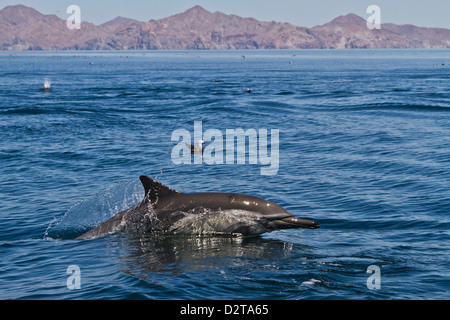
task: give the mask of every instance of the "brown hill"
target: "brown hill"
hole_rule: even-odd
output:
[[[450,48],[450,30],[439,28],[424,28],[408,25],[383,24],[381,30],[371,30],[367,28],[365,19],[353,14],[338,17],[326,24],[312,28],[299,27],[288,23],[264,22],[251,18],[244,18],[234,15],[227,15],[220,12],[211,13],[198,5],[182,13],[158,20],[143,22],[127,18],[120,17],[98,26],[84,21],[81,25],[81,30],[68,30],[65,21],[54,15],[43,15],[34,9],[21,5],[4,7],[0,12],[0,50],[151,50],[228,49],[266,49],[345,48]]]

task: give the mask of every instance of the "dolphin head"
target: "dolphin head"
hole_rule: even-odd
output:
[[[320,224],[317,222],[309,220],[298,218],[291,213],[275,203],[271,203],[271,207],[272,211],[271,213],[265,213],[264,218],[270,223],[268,223],[271,228],[275,230],[282,229],[302,228],[309,229],[315,229],[320,228]]]
[[[273,230],[282,229],[300,228],[313,229],[320,228],[320,224],[314,221],[297,218],[291,213],[276,203],[255,197],[244,195],[238,195],[234,194],[231,198],[230,202],[240,206],[240,208],[244,208],[252,212],[255,212],[258,217],[268,222],[268,228]]]
[[[282,219],[278,219],[270,221],[269,225],[275,229],[287,229],[296,228],[315,229],[320,228],[320,224],[317,222],[309,220],[297,218],[293,216],[289,217],[283,218]]]

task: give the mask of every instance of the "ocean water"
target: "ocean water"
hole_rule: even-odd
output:
[[[0,299],[278,299],[450,299],[449,253],[450,229],[450,50],[370,50],[336,51],[305,50],[301,51],[60,52],[0,53]],[[77,235],[140,200],[144,193],[137,178],[141,175],[148,175],[181,192],[236,192],[254,195],[278,203],[296,216],[320,222],[322,228],[314,230],[300,229],[278,231],[255,237],[180,236],[115,234],[91,240],[73,240]],[[176,130],[187,130],[194,136],[194,121],[201,121],[203,132],[213,129],[224,134],[229,129],[279,130],[277,172],[271,175],[262,175],[263,162],[209,164],[175,164],[171,153],[178,142],[171,139]],[[46,82],[51,90],[40,90]]]

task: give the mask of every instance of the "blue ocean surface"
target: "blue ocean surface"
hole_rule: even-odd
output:
[[[46,52],[0,52],[0,299],[404,299],[450,299],[450,50],[307,50],[297,51]],[[74,240],[78,235],[141,200],[144,193],[137,177],[147,175],[180,192],[234,192],[252,195],[276,202],[297,217],[318,221],[322,228],[281,230],[254,237],[241,237],[114,234],[90,240]],[[225,163],[193,163],[174,164],[172,151],[179,142],[171,139],[175,130],[188,130],[194,140],[194,122],[201,122],[203,133],[210,129],[225,135],[227,129],[279,130],[279,156],[277,170],[273,175],[262,175],[263,162]],[[42,90],[45,81],[51,90]]]

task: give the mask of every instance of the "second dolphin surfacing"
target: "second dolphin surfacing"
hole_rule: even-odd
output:
[[[254,196],[234,193],[181,193],[164,185],[157,181],[146,176],[141,176],[140,179],[145,190],[145,197],[140,203],[119,213],[102,224],[77,238],[78,239],[89,239],[116,232],[129,233],[145,233],[160,231],[172,234],[215,235],[213,234],[250,236],[281,229],[300,228],[315,229],[320,227],[319,223],[312,221],[297,218],[277,204]]]

